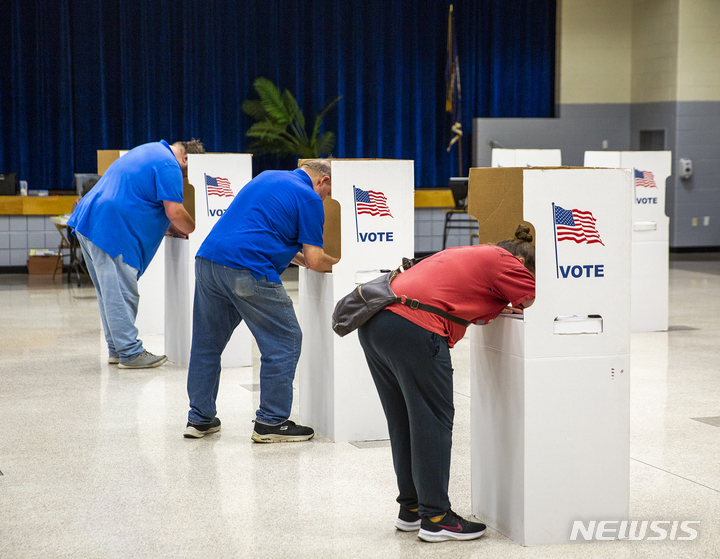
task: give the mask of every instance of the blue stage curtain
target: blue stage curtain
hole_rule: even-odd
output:
[[[337,134],[335,157],[398,158],[415,160],[416,186],[446,185],[449,177],[458,174],[457,146],[449,155],[445,149],[450,138],[444,107],[448,2],[433,0],[394,2],[375,0],[151,0],[4,0],[0,22],[0,128],[0,172],[18,172],[31,188],[70,189],[74,172],[95,172],[97,149],[128,149],[148,141],[200,138],[211,152],[245,152],[249,143],[244,134],[253,121],[240,110],[244,99],[257,97],[251,84],[257,77],[264,76],[295,95],[311,126],[317,111],[331,98],[342,94],[342,102],[325,118],[325,128]],[[552,117],[554,108],[556,0],[454,0],[454,14],[461,74],[463,174],[470,163],[472,118],[478,117]],[[254,172],[295,163],[259,157],[254,158]]]

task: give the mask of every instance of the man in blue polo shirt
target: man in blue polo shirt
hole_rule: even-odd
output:
[[[187,171],[188,153],[204,153],[201,142],[177,142],[171,145],[163,140],[136,147],[115,161],[88,194],[81,199],[68,221],[68,225],[79,240],[88,271],[96,289],[101,318],[109,353],[108,363],[131,369],[157,367],[167,360],[166,355],[158,356],[144,350],[135,325],[139,299],[137,282],[151,261],[166,233],[186,238],[195,228],[194,221],[183,206],[183,176]]]
[[[252,439],[257,442],[283,442],[308,440],[315,434],[312,428],[298,425],[289,419],[293,397],[292,385],[301,348],[302,334],[290,299],[281,283],[280,275],[291,262],[319,272],[328,272],[339,259],[330,256],[323,251],[324,199],[331,191],[330,161],[320,159],[307,161],[294,171],[265,171],[244,186],[210,232],[197,253],[192,345],[187,384],[190,406],[185,438],[198,438],[220,430],[220,421],[216,414],[216,404],[221,368],[221,355],[235,328],[243,319],[255,338],[261,353],[260,388],[260,405],[257,411]]]

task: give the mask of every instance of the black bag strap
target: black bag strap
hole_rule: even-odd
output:
[[[472,324],[472,322],[457,317],[443,310],[433,306],[421,303],[416,299],[409,299],[407,296],[401,295],[396,297],[396,302],[408,306],[413,309],[417,309],[432,313],[453,322],[466,327]],[[402,261],[402,266],[395,270],[389,279],[390,283],[400,273],[402,273],[430,255],[427,255],[423,257],[410,259],[404,257]]]
[[[417,309],[432,313],[448,320],[466,327],[472,324],[472,322],[457,317],[443,310],[433,306],[421,303],[416,299],[410,299],[405,296],[399,296],[397,302],[413,309]]]

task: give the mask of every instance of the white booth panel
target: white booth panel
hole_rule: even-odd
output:
[[[557,149],[515,149],[493,148],[492,151],[491,167],[536,167],[561,166],[561,150]]]

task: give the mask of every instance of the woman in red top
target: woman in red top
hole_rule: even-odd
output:
[[[395,527],[404,531],[419,530],[419,537],[425,541],[462,540],[478,538],[485,532],[485,525],[464,520],[451,510],[448,491],[454,410],[453,397],[452,366],[449,349],[465,335],[465,327],[434,314],[394,303],[377,314],[359,329],[359,337],[388,422],[394,465],[398,483],[400,511]],[[529,228],[521,225],[516,232],[516,239],[492,245],[451,248],[430,256],[398,276],[391,285],[396,295],[415,299],[477,324],[486,324],[503,312],[520,312],[531,305],[535,296],[534,262],[535,253]]]

